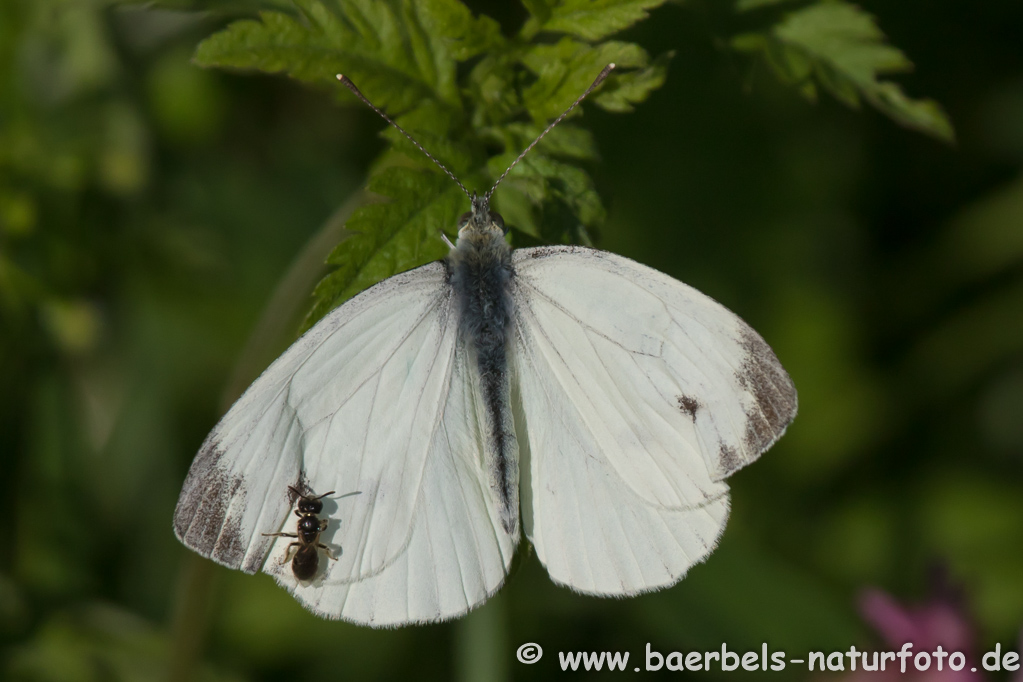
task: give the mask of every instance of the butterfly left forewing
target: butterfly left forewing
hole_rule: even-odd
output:
[[[396,364],[405,372],[404,397],[391,396],[375,417],[383,425],[397,415],[388,413],[429,389],[439,393],[438,377],[422,362],[413,369],[399,361],[410,345],[420,350],[420,358],[432,352],[445,366],[453,353],[453,340],[444,345],[444,328],[450,319],[449,290],[443,265],[432,263],[376,285],[330,313],[290,347],[241,396],[209,434],[192,465],[180,495],[174,518],[175,532],[186,546],[224,565],[251,573],[260,569],[274,541],[262,533],[279,531],[288,518],[293,498],[287,488],[305,480],[318,490],[343,489],[348,486],[334,484],[337,467],[331,467],[331,481],[312,480],[313,463],[337,457],[343,446],[345,461],[336,462],[347,477],[363,475],[374,481],[392,463],[371,458],[367,434],[379,427],[365,413],[362,395]],[[378,528],[389,527],[408,530],[411,513],[410,494],[404,490],[375,505]],[[369,574],[403,547],[407,534],[375,533],[371,529],[366,540],[375,551],[358,570]],[[405,478],[390,477],[408,489],[421,465],[426,446],[417,449],[403,448]],[[324,435],[343,426],[348,428],[337,448],[324,439]],[[410,419],[400,421],[407,433],[413,427]]]
[[[435,263],[385,280],[333,311],[293,345],[253,383],[211,432],[190,470],[175,513],[175,533],[189,548],[230,567],[272,573],[318,615],[377,625],[438,620],[458,615],[485,598],[503,582],[515,539],[490,523],[500,512],[488,495],[479,429],[465,426],[471,385],[465,350],[460,347],[456,312],[444,263]],[[362,494],[327,505],[321,517],[329,522],[319,541],[342,553],[336,562],[324,558],[314,578],[304,583],[295,577],[288,550],[295,538],[264,533],[295,533],[294,495],[287,486],[323,491],[359,489]],[[330,586],[339,584],[356,586],[341,595]],[[447,487],[457,480],[458,496]]]

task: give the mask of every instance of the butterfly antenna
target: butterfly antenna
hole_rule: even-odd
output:
[[[463,184],[449,169],[430,153],[407,132],[380,109],[373,104],[368,99],[356,86],[348,77],[337,73],[336,78],[352,92],[356,96],[385,120],[405,136],[410,142],[449,176],[462,190],[465,194],[471,198],[471,194]]]
[[[540,134],[509,166],[485,195],[485,200],[489,200],[496,188],[505,178],[516,164],[520,162],[540,141],[545,136],[557,125],[563,120],[595,89],[607,78],[616,65],[612,63],[606,66],[587,89],[557,118],[546,127]]]

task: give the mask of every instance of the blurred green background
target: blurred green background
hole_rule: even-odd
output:
[[[958,132],[955,146],[904,129],[870,109],[853,111],[825,96],[814,106],[726,44],[743,26],[728,2],[707,0],[665,6],[624,35],[656,54],[675,49],[667,83],[631,115],[586,110],[603,157],[591,170],[610,210],[599,244],[691,283],[740,314],[772,344],[800,391],[800,415],[774,450],[733,478],[733,514],[720,549],[671,590],[628,600],[600,600],[553,586],[527,545],[501,594],[463,621],[387,632],[316,619],[265,576],[253,577],[211,566],[175,541],[169,519],[193,454],[230,399],[293,339],[346,211],[357,202],[369,161],[382,149],[381,122],[365,108],[345,107],[288,79],[202,70],[189,63],[196,44],[240,11],[237,3],[118,5],[98,0],[1,0],[0,5],[0,514],[0,678],[43,680],[155,680],[194,673],[202,679],[537,679],[558,675],[555,652],[581,650],[669,651],[718,648],[829,651],[877,642],[855,610],[861,589],[877,585],[906,603],[928,600],[928,567],[943,565],[962,591],[980,645],[1015,643],[1023,621],[1023,9],[1017,0],[861,2],[918,68],[900,83],[943,104]],[[520,6],[497,0],[468,4],[514,28],[527,17]],[[533,667],[514,661],[515,648],[538,641],[548,653]],[[806,677],[791,667],[774,678]]]

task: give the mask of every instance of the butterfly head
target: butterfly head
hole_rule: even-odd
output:
[[[471,236],[486,235],[504,236],[507,232],[502,216],[489,208],[489,199],[488,195],[480,196],[474,192],[471,198],[471,210],[465,213],[459,218],[458,233],[460,239]]]

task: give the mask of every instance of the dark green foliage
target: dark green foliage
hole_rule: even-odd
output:
[[[788,13],[768,30],[736,36],[732,41],[732,46],[743,52],[761,54],[782,81],[795,87],[810,100],[815,100],[819,85],[847,105],[856,108],[863,99],[899,123],[947,141],[954,140],[954,131],[945,113],[934,100],[909,98],[899,85],[880,77],[912,70],[912,64],[900,50],[885,43],[883,34],[872,16],[855,5],[844,0],[822,0]],[[748,10],[780,3],[784,0],[738,0],[737,9]]]
[[[579,96],[603,67],[614,62],[618,68],[590,102],[609,111],[626,113],[664,83],[670,51],[653,60],[638,44],[605,39],[641,20],[664,0],[536,0],[525,4],[530,16],[516,35],[505,39],[495,21],[485,16],[476,17],[458,0],[401,1],[359,0],[295,0],[295,12],[262,11],[258,18],[236,21],[198,46],[195,60],[201,65],[279,73],[347,95],[334,79],[341,72],[459,176],[471,180],[482,193],[541,130]],[[864,98],[902,123],[950,139],[953,130],[934,102],[909,100],[897,85],[876,77],[911,66],[900,51],[885,45],[872,17],[842,1],[825,1],[794,12],[766,33],[740,35],[732,42],[741,50],[763,52],[778,73],[812,99],[818,82],[852,107]],[[369,181],[370,188],[396,206],[358,210],[346,229],[359,235],[339,244],[328,261],[339,268],[319,284],[307,327],[338,304],[381,279],[444,255],[440,233],[452,234],[456,218],[467,206],[448,190],[439,195],[438,170],[401,136],[391,129],[385,133],[404,158],[385,152]],[[544,142],[513,173],[495,201],[527,243],[585,241],[604,219],[605,209],[582,162],[595,158],[592,142],[567,123],[557,141]],[[420,168],[423,172],[379,178],[394,162]],[[758,6],[747,0],[739,9]]]
[[[590,41],[596,41],[622,30],[647,17],[648,10],[663,4],[664,0],[531,0],[524,3],[532,16],[522,28],[522,38],[530,39],[541,32],[566,33]]]
[[[377,0],[299,1],[294,14],[264,10],[257,20],[240,20],[203,42],[196,51],[197,64],[287,74],[305,82],[330,86],[347,99],[347,92],[334,82],[336,74],[345,73],[372,100],[458,175],[482,193],[545,126],[579,96],[607,63],[619,66],[591,102],[610,111],[626,112],[663,84],[669,53],[653,61],[639,44],[600,40],[639,21],[664,0],[592,0],[528,4],[532,16],[515,37],[505,38],[494,21],[486,16],[475,18],[459,0],[384,2]],[[385,152],[369,179],[369,190],[389,199],[389,205],[358,209],[346,228],[355,235],[338,245],[328,262],[339,267],[316,288],[316,302],[306,324],[310,325],[336,305],[383,278],[444,256],[441,233],[453,234],[457,216],[468,207],[456,186],[401,136],[392,130],[385,133],[404,158]],[[507,179],[508,193],[498,193],[494,206],[515,220],[517,229],[541,241],[566,241],[597,228],[606,215],[590,178],[580,163],[595,158],[591,139],[567,122],[556,138],[542,144]],[[578,221],[574,224],[549,219],[566,205]],[[395,163],[421,169],[417,172],[393,169]],[[471,61],[469,68],[459,73],[458,64]],[[555,43],[548,41],[555,34],[566,34]]]

